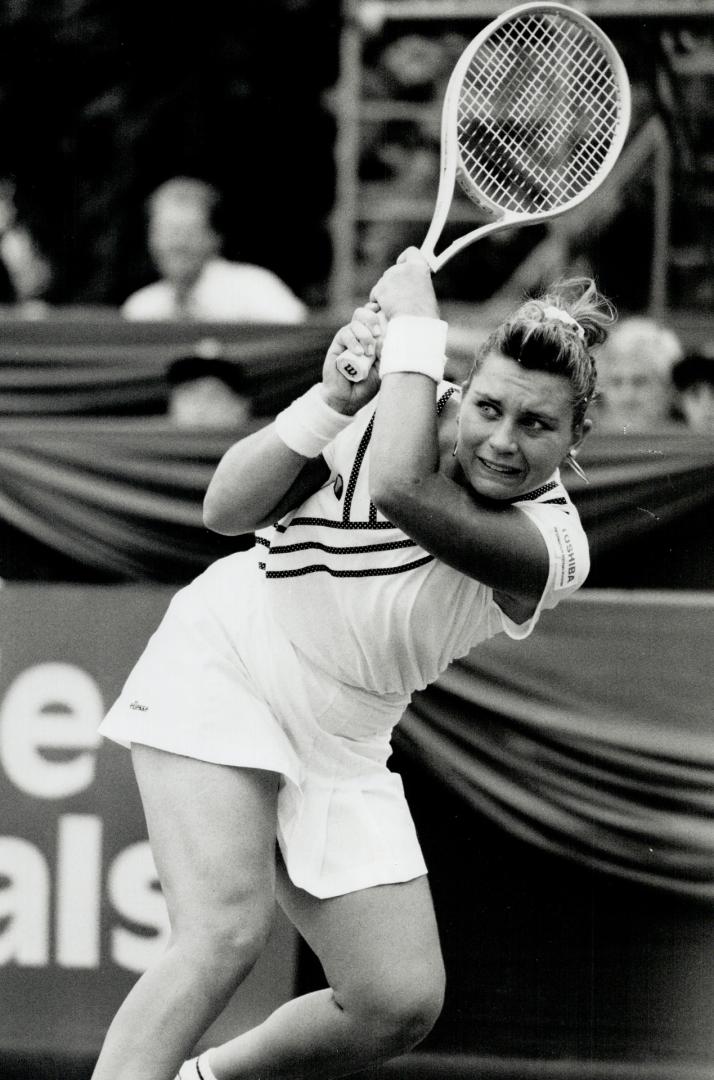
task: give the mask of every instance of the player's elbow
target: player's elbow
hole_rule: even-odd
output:
[[[398,478],[392,475],[372,476],[370,488],[370,497],[373,504],[380,513],[395,525],[403,527],[412,519],[412,515],[417,511],[420,503],[420,490],[423,484],[419,479],[403,478]]]
[[[204,526],[211,531],[223,535],[238,535],[250,531],[250,527],[247,527],[238,520],[235,506],[227,507],[224,500],[209,489],[204,499],[202,513]]]
[[[393,478],[387,474],[381,475],[373,469],[370,476],[369,491],[371,503],[383,514],[388,517],[390,512],[398,497],[398,493]]]
[[[216,533],[224,535],[235,535],[235,532],[229,526],[220,510],[212,504],[210,500],[206,498],[203,505],[203,524],[209,530]]]

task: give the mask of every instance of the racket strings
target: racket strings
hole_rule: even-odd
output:
[[[574,117],[569,111],[569,98],[561,94],[558,103],[558,92],[562,63],[583,58],[582,67],[594,85],[593,74],[586,61],[588,54],[574,53],[571,41],[566,49],[561,46],[550,52],[555,61],[544,74],[541,69],[534,80],[533,54],[531,49],[530,65],[521,63],[522,49],[510,57],[504,53],[507,62],[496,66],[493,78],[501,80],[500,95],[495,94],[494,79],[484,89],[492,95],[496,114],[502,115],[511,108],[511,119],[504,131],[515,130],[525,151],[535,144],[542,159],[552,168],[553,148],[564,144],[563,136],[571,132]],[[537,122],[538,113],[547,116],[547,109],[551,109],[547,125]],[[535,58],[537,63],[542,63],[542,50]],[[561,106],[552,112],[554,102]],[[585,46],[590,44],[586,37]]]
[[[546,123],[527,115],[520,116],[518,110],[498,130],[490,129],[485,140],[490,153],[485,160],[486,165],[496,166],[495,175],[491,178],[504,194],[515,184],[517,203],[524,197],[534,199],[539,205],[547,208],[548,204],[558,202],[569,194],[569,187],[559,189],[558,180],[563,180],[563,169],[568,163],[568,155],[572,158],[571,165],[578,165],[578,158],[589,157],[593,167],[588,172],[595,174],[603,156],[593,139],[581,139],[573,154],[573,118],[563,107],[552,109]],[[551,101],[555,97],[547,86],[543,92],[545,101]],[[589,181],[591,176],[584,177],[581,173],[581,180]],[[602,128],[607,137],[607,124]]]
[[[541,214],[565,205],[592,183],[606,160],[617,129],[620,106],[619,86],[608,58],[598,41],[575,24],[559,16],[535,15],[507,22],[478,49],[465,73],[459,95],[457,131],[463,174],[493,203],[503,210]]]
[[[556,154],[569,146],[563,137],[572,130],[573,118],[567,107],[567,99],[560,103],[560,107],[550,111],[547,123],[538,122],[538,112],[545,114],[545,107],[557,102],[558,76],[557,66],[554,79],[552,70],[549,76],[541,80],[537,95],[533,93],[533,81],[527,68],[517,77],[508,79],[508,93],[519,94],[519,105],[513,110],[510,119],[503,128],[504,140],[509,151],[521,149],[524,156],[529,150],[531,154],[530,163],[539,179],[543,180],[543,170],[552,170],[557,163]],[[503,115],[503,102],[497,102],[496,109]],[[526,109],[530,109],[530,116],[520,104],[525,98],[527,102]],[[512,130],[515,138],[508,137]],[[525,95],[524,90],[530,90],[529,94]],[[587,141],[583,146],[588,147]]]

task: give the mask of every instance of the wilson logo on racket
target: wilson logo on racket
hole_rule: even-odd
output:
[[[463,51],[450,77],[443,104],[441,135],[441,171],[433,216],[421,249],[434,274],[466,246],[489,234],[508,227],[532,225],[570,210],[594,193],[610,172],[623,147],[630,119],[630,87],[624,64],[608,37],[584,14],[558,3],[527,3],[509,10],[487,25]],[[456,185],[492,219],[460,236],[437,255],[435,249],[449,215]],[[364,380],[373,361],[344,354],[337,362],[342,373],[352,381]]]

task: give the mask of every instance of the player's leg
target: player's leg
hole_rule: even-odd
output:
[[[171,1080],[199,1038],[255,963],[268,936],[274,911],[276,814],[278,775],[271,772],[214,765],[142,746],[134,746],[132,755],[147,822],[149,837],[171,920],[171,937],[165,954],[139,980],[113,1020],[92,1080]]]
[[[444,982],[443,965],[431,897],[425,876],[406,883],[371,888],[321,901],[281,879],[278,896],[282,906],[322,963],[330,988],[298,998],[280,1008],[259,1027],[208,1052],[205,1058],[217,1080],[257,1080],[269,1075],[272,1080],[330,1080],[407,1051],[425,1037],[441,1010]]]

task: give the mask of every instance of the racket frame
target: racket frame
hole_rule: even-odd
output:
[[[525,227],[566,213],[588,198],[604,181],[620,155],[629,127],[631,100],[629,79],[621,57],[607,35],[588,17],[569,6],[555,2],[528,2],[509,9],[488,23],[472,40],[459,57],[448,82],[441,114],[441,128],[440,173],[434,209],[428,230],[420,248],[434,274],[455,255],[476,241],[494,232],[511,227]],[[503,209],[479,189],[462,165],[457,131],[460,93],[464,75],[478,49],[506,23],[527,14],[560,15],[579,25],[597,41],[608,59],[618,87],[618,119],[610,147],[593,178],[576,196],[553,209],[529,213]],[[437,255],[435,248],[447,222],[457,182],[469,198],[494,218],[459,236]],[[374,360],[352,354],[347,349],[337,362],[339,368],[350,381],[362,381]]]
[[[490,22],[466,47],[454,67],[446,89],[441,121],[441,167],[434,212],[426,235],[420,247],[434,274],[441,269],[452,257],[469,245],[491,233],[508,227],[534,224],[566,213],[588,198],[603,182],[619,157],[629,128],[631,101],[629,80],[621,57],[608,37],[590,18],[568,6],[554,2],[531,2],[509,9]],[[464,76],[476,52],[506,23],[528,14],[560,15],[577,24],[596,39],[610,63],[619,91],[619,115],[612,142],[604,159],[592,180],[573,198],[553,209],[531,213],[503,209],[481,191],[462,166],[457,132],[459,99]],[[435,248],[447,222],[457,181],[469,198],[494,218],[491,222],[483,223],[459,237],[437,254]]]

